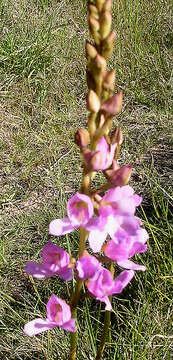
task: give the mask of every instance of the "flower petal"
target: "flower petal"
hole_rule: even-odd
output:
[[[53,323],[47,320],[47,319],[38,318],[34,320],[33,320],[25,325],[24,327],[24,331],[26,335],[31,336],[32,336],[36,335],[40,333],[48,330],[51,329],[57,325]]]
[[[145,271],[146,269],[146,267],[142,265],[135,264],[135,263],[127,259],[119,261],[117,261],[117,264],[121,267],[127,269],[134,270],[138,270]]]
[[[91,248],[93,252],[99,252],[101,249],[103,244],[106,239],[107,235],[107,232],[102,231],[102,232],[98,230],[92,230],[89,234],[88,240],[89,242],[90,248]]]
[[[61,327],[65,330],[72,332],[76,332],[77,330],[77,328],[75,324],[76,319],[73,319],[72,317],[72,319],[62,325]]]
[[[128,284],[132,279],[134,276],[134,271],[132,270],[128,271],[126,270],[122,272],[121,272],[119,276],[114,280],[114,286],[112,291],[112,295],[113,294],[121,293],[122,291]]]
[[[111,311],[112,310],[112,306],[110,301],[108,297],[109,296],[105,296],[101,298],[99,297],[98,297],[95,299],[105,303],[106,304],[105,309],[107,311]]]
[[[89,279],[93,278],[96,274],[101,268],[101,264],[95,257],[88,254],[81,257],[80,257],[76,263],[76,269],[78,273],[78,277],[81,279]]]
[[[27,262],[25,267],[24,269],[28,274],[33,276],[35,278],[39,279],[43,279],[52,275],[54,275],[51,271],[42,264],[38,264],[35,262],[34,262],[30,261],[32,262]]]
[[[52,220],[50,224],[49,225],[49,232],[51,235],[58,236],[66,234],[71,232],[76,228],[79,226],[73,226],[68,218],[64,218],[62,219],[58,219]]]
[[[58,271],[57,275],[59,275],[59,277],[63,280],[69,281],[72,280],[73,276],[73,269],[71,268],[65,267],[67,268],[62,268],[62,269]]]

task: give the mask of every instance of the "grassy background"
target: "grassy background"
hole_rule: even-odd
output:
[[[88,38],[86,1],[54,0],[0,0],[0,128],[1,222],[2,226],[0,248],[1,283],[0,300],[1,326],[0,355],[3,360],[67,359],[69,338],[67,333],[57,329],[31,339],[24,335],[23,327],[26,322],[38,316],[45,316],[45,304],[52,292],[61,297],[66,297],[66,286],[61,280],[53,279],[42,282],[36,281],[24,274],[23,267],[27,259],[39,260],[41,248],[48,240],[48,225],[51,219],[64,215],[66,200],[78,189],[81,178],[81,170],[78,150],[73,143],[74,133],[78,127],[86,125],[87,115],[85,104],[86,88],[84,47],[86,38]],[[116,48],[109,65],[117,70],[117,88],[124,89],[124,101],[123,110],[117,119],[120,123],[125,137],[120,157],[120,164],[132,163],[135,169],[131,183],[139,194],[144,197],[143,205],[139,212],[150,235],[149,251],[138,260],[147,266],[147,273],[138,273],[129,287],[119,296],[114,298],[114,310],[112,314],[112,328],[104,358],[110,360],[170,360],[172,356],[171,312],[172,304],[171,288],[172,284],[171,271],[173,264],[171,253],[172,215],[172,164],[171,160],[173,140],[171,134],[172,127],[171,92],[173,81],[171,70],[172,33],[171,2],[167,0],[121,0],[113,2],[113,25],[118,34]],[[84,307],[83,301],[79,305],[79,337],[80,345],[78,359],[93,359],[99,338],[104,313],[103,308],[93,300],[87,300]],[[52,240],[75,254],[77,250],[78,236],[77,232],[61,238]]]

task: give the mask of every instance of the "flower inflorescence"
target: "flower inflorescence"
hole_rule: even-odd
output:
[[[147,249],[146,242],[148,238],[146,230],[142,228],[142,221],[135,215],[137,207],[141,204],[142,200],[141,196],[136,195],[132,187],[128,185],[132,171],[131,163],[120,167],[117,160],[123,140],[123,135],[119,125],[113,126],[113,118],[121,112],[123,95],[121,90],[114,94],[114,88],[116,81],[115,70],[107,70],[107,61],[112,54],[116,37],[116,32],[111,30],[112,20],[111,12],[112,6],[112,0],[94,0],[88,2],[88,21],[90,32],[93,38],[93,42],[86,42],[86,56],[87,62],[86,70],[88,90],[87,99],[87,108],[89,112],[87,129],[83,128],[78,129],[75,135],[75,143],[80,149],[83,169],[82,184],[80,190],[67,201],[67,218],[52,220],[49,226],[49,232],[52,236],[57,237],[70,233],[76,229],[80,229],[80,237],[78,257],[76,259],[72,257],[64,250],[57,245],[49,241],[42,249],[42,264],[31,261],[26,264],[25,271],[37,279],[44,279],[51,276],[58,276],[63,280],[70,281],[74,276],[77,280],[75,289],[71,295],[69,305],[63,300],[53,294],[47,304],[47,319],[36,319],[25,325],[25,333],[32,336],[57,326],[72,333],[76,331],[75,321],[77,314],[77,305],[83,284],[91,296],[104,303],[106,312],[112,310],[110,295],[121,293],[133,278],[136,270],[145,271],[145,266],[134,263],[131,259],[135,254],[144,253]],[[97,188],[93,188],[92,182],[98,171],[102,171],[106,181]],[[72,338],[71,345],[70,360],[76,359],[76,341]],[[113,263],[119,266],[120,270],[114,277]],[[99,352],[102,353],[104,347],[105,339]],[[91,255],[88,251],[93,251]]]

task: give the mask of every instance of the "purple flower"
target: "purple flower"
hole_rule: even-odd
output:
[[[103,244],[108,234],[110,237],[114,237],[114,234],[118,231],[126,231],[127,234],[131,235],[135,235],[137,230],[139,230],[141,223],[140,219],[139,219],[134,216],[137,206],[141,203],[142,199],[140,196],[134,194],[134,190],[129,186],[124,186],[122,187],[117,187],[108,191],[106,195],[102,198],[100,202],[100,206],[98,211],[99,215],[99,222],[98,227],[92,229],[89,225],[86,229],[90,230],[89,238],[89,242],[91,249],[95,252],[100,251]]]
[[[145,266],[136,264],[129,260],[128,259],[138,253],[142,253],[146,251],[147,249],[147,245],[145,244],[148,238],[148,234],[145,229],[139,228],[134,236],[130,236],[126,231],[117,231],[117,232],[114,236],[113,240],[111,240],[103,247],[105,255],[111,259],[117,262],[119,266],[128,269],[145,271],[146,270]]]
[[[94,279],[95,275],[96,277],[99,270],[100,271],[102,267],[100,263],[95,257],[88,254],[87,251],[85,251],[82,257],[80,257],[76,263],[76,269],[78,273],[78,277],[81,279]]]
[[[68,253],[58,246],[50,242],[49,242],[43,247],[42,254],[42,264],[39,264],[35,262],[27,262],[26,266],[25,267],[25,271],[29,274],[38,279],[42,279],[55,275],[59,275],[61,279],[66,280],[68,281],[72,279],[73,275],[72,268],[68,265],[70,265],[70,258]]]
[[[58,236],[66,234],[71,232],[81,226],[85,228],[87,224],[92,217],[94,212],[94,210],[93,205],[91,199],[86,195],[78,192],[68,201],[67,206],[67,210],[68,218],[58,219],[51,221],[50,225],[49,226],[49,231],[51,235]]]
[[[110,167],[112,163],[114,156],[115,149],[117,145],[116,143],[114,144],[108,144],[104,136],[101,138],[100,138],[97,144],[96,149],[95,151],[87,150],[86,150],[83,152],[84,160],[86,164],[90,169],[95,170],[104,170]]]
[[[126,185],[121,187],[117,186],[116,188],[112,189],[110,189],[107,193],[102,199],[99,213],[105,216],[105,214],[113,213],[115,216],[118,215],[122,215],[131,216],[135,214],[136,208],[136,207],[140,205],[142,201],[142,197],[139,196],[135,194],[133,188],[128,185]]]
[[[26,324],[24,328],[24,332],[29,336],[33,336],[58,326],[62,328],[67,331],[74,332],[77,330],[75,325],[75,321],[76,319],[71,318],[71,310],[69,305],[63,300],[52,294],[46,306],[47,312],[47,317],[46,319],[38,318]]]
[[[105,310],[109,311],[113,310],[108,296],[115,294],[121,293],[124,288],[125,288],[132,279],[134,275],[134,271],[132,270],[128,271],[126,270],[121,273],[114,281],[112,278],[112,276],[109,270],[102,268],[100,272],[97,273],[97,277],[86,282],[86,285],[90,293],[96,297],[96,300],[98,300],[105,303],[106,305]]]

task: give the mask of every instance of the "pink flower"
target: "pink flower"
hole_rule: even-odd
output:
[[[49,226],[49,231],[51,235],[58,236],[63,235],[69,233],[80,226],[85,227],[91,218],[92,218],[94,211],[93,205],[91,199],[86,195],[78,192],[68,201],[67,206],[67,210],[68,218],[58,219],[51,221],[50,225]]]
[[[129,260],[128,259],[138,253],[142,253],[146,251],[148,246],[144,243],[148,240],[148,235],[145,229],[139,228],[134,236],[130,236],[127,232],[123,231],[119,231],[114,235],[113,240],[111,240],[103,247],[105,255],[111,259],[117,262],[118,265],[126,269],[139,270],[145,271],[146,270],[145,266],[136,264]]]
[[[89,238],[89,242],[91,249],[95,252],[100,251],[103,244],[108,234],[110,237],[114,237],[114,235],[118,230],[126,231],[127,234],[131,235],[135,235],[137,230],[139,230],[141,223],[140,219],[139,219],[134,216],[137,206],[141,203],[142,199],[140,196],[134,194],[134,190],[129,186],[128,185],[121,187],[117,187],[108,191],[100,200],[99,215],[99,220],[98,227],[93,229],[88,226],[88,230],[90,230]]]
[[[43,247],[42,254],[42,264],[39,264],[35,262],[27,262],[26,266],[25,267],[25,271],[29,274],[38,279],[42,279],[55,275],[59,275],[63,280],[67,280],[68,281],[72,279],[73,275],[72,269],[73,268],[69,267],[70,262],[70,258],[68,253],[58,246],[50,242],[49,242]]]
[[[100,263],[95,257],[90,255],[86,252],[85,252],[83,256],[79,258],[77,262],[76,263],[76,269],[78,273],[78,277],[81,279],[92,279],[96,276],[97,276],[98,271],[100,271],[102,267]]]
[[[98,300],[105,303],[106,305],[105,310],[109,311],[113,310],[109,299],[108,296],[115,294],[121,293],[122,291],[128,284],[132,279],[134,275],[134,271],[130,270],[130,271],[125,270],[114,280],[113,281],[112,276],[109,270],[102,268],[100,272],[97,273],[97,277],[86,282],[86,285],[90,293],[96,297],[96,300]]]
[[[116,144],[108,144],[104,136],[101,138],[100,138],[97,144],[96,149],[95,151],[87,150],[86,149],[83,153],[85,162],[88,167],[93,170],[104,170],[110,167],[112,163],[114,157],[115,147],[116,149]]]
[[[136,207],[140,205],[142,201],[142,197],[139,196],[135,194],[133,188],[128,185],[126,185],[121,187],[117,186],[117,187],[113,189],[110,189],[107,193],[102,199],[102,200],[99,212],[101,215],[102,213],[104,217],[106,212],[109,213],[116,215],[122,215],[131,216],[135,214],[136,208]]]
[[[52,294],[46,306],[47,312],[47,317],[46,319],[38,318],[26,324],[24,328],[24,332],[29,336],[33,336],[58,326],[65,330],[72,332],[74,332],[77,330],[75,325],[75,321],[76,319],[71,318],[71,310],[69,305],[63,300]]]

